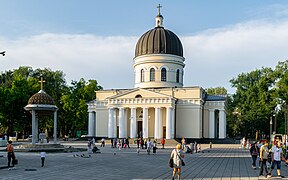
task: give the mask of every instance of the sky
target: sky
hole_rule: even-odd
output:
[[[83,1],[75,0],[51,0],[47,1],[27,0],[2,0],[0,10],[0,51],[6,51],[6,56],[0,56],[0,72],[16,69],[22,66],[29,66],[33,68],[50,68],[54,71],[59,70],[63,71],[68,85],[74,80],[78,81],[81,77],[87,80],[95,78],[104,89],[134,88],[133,59],[136,44],[141,35],[155,26],[155,17],[157,13],[157,4],[162,4],[161,13],[164,18],[164,27],[174,32],[181,40],[184,50],[185,63],[184,76],[184,87],[199,86],[205,88],[224,86],[230,94],[235,92],[229,81],[241,74],[265,67],[274,68],[279,61],[288,60],[288,0],[282,0],[216,0],[183,0],[179,1],[165,0],[147,0],[143,1],[127,0],[87,0]]]

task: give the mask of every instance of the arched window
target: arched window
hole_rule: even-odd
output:
[[[179,83],[180,82],[179,78],[180,80],[180,71],[181,70],[177,69],[176,74],[176,82]]]
[[[161,71],[161,81],[166,81],[167,77],[166,79],[166,71],[167,73],[166,68],[162,68]]]
[[[144,69],[141,70],[141,76],[140,74],[141,80],[141,82],[144,82]]]
[[[139,94],[134,97],[136,98],[141,98],[143,97]]]
[[[152,68],[150,70],[150,81],[155,81],[155,70],[156,69]]]

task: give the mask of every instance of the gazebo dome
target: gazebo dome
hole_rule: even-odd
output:
[[[170,54],[179,56],[183,57],[183,49],[182,44],[179,38],[172,31],[168,30],[161,26],[158,26],[148,31],[141,36],[136,45],[135,52],[135,57],[143,55],[152,54]]]
[[[28,106],[29,104],[31,105],[36,104],[51,105],[55,105],[54,101],[51,96],[48,95],[44,90],[40,90],[39,92],[30,97],[29,101],[28,102]]]

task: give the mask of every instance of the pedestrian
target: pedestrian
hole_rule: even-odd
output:
[[[259,153],[259,149],[257,145],[257,143],[255,143],[251,146],[250,151],[250,152],[252,159],[253,163],[252,161],[252,168],[255,169],[256,169],[256,161]]]
[[[90,154],[92,149],[92,146],[91,148],[92,144],[92,140],[90,139],[88,139],[87,146],[87,153]]]
[[[261,141],[259,142],[257,142],[259,150],[259,153],[261,149],[261,148],[263,145],[264,140],[263,142]],[[260,153],[259,154],[259,159],[258,164],[260,170],[261,167],[261,162]]]
[[[8,142],[7,149],[7,153],[8,163],[8,167],[10,167],[11,160],[12,158],[12,166],[13,168],[15,164],[14,160],[15,162],[14,146],[13,148],[12,141],[9,140]]]
[[[103,137],[101,140],[101,146],[99,147],[105,147],[105,139]],[[113,144],[113,140],[111,138],[112,142],[111,144]]]
[[[195,149],[195,153],[199,152],[198,151],[198,146],[196,140],[194,143]]]
[[[193,154],[194,150],[194,143],[191,142],[190,145],[191,150],[191,154]]]
[[[129,148],[130,148],[129,143],[130,145],[129,140],[129,138],[127,136],[126,143],[128,147]]]
[[[277,171],[278,177],[283,178],[285,177],[281,175],[281,160],[283,156],[283,152],[282,149],[281,144],[280,142],[276,142],[278,143],[273,147],[271,153],[272,151],[272,162],[271,169],[269,175],[269,177],[271,177],[273,169],[274,169],[275,165],[277,165]]]
[[[174,159],[173,160],[173,171],[172,180],[174,180],[176,173],[177,171],[178,173],[178,180],[180,180],[181,172],[182,163],[183,159],[181,158],[184,158],[184,155],[181,149],[181,144],[177,144],[176,147],[176,149],[173,149],[171,153],[170,158]]]
[[[263,171],[265,167],[266,176],[265,177],[269,176],[268,175],[268,172],[266,164],[268,159],[269,151],[268,147],[268,143],[265,139],[263,142],[263,144],[260,149],[260,155],[259,157],[261,162],[261,166],[259,176],[263,176]]]
[[[138,138],[136,139],[137,147],[138,148],[140,148],[140,138]]]
[[[157,145],[157,141],[155,140],[154,139],[153,146],[153,154],[156,154]]]
[[[44,165],[46,154],[45,152],[41,152],[40,154],[41,160],[41,167],[44,167]]]
[[[147,146],[147,154],[150,155],[150,153],[152,146],[152,141],[151,143],[150,139],[148,139]]]
[[[114,145],[113,138],[110,139],[111,144],[111,148],[114,148]],[[102,137],[102,139],[103,139],[103,138]]]
[[[141,149],[144,149],[144,141],[142,137],[141,137],[140,141]]]
[[[164,150],[165,140],[163,137],[161,141],[162,146],[162,150],[163,148]]]
[[[186,144],[186,141],[184,137],[183,137],[181,141],[182,145],[182,149],[184,149]]]

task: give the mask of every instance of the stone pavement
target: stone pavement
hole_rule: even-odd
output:
[[[73,179],[128,179],[171,179],[172,170],[167,165],[172,148],[160,149],[159,148],[156,155],[148,155],[143,149],[138,156],[134,145],[132,148],[119,150],[110,148],[108,144],[105,148],[101,148],[101,154],[92,154],[91,158],[73,157],[75,155],[81,155],[81,153],[48,153],[46,159],[45,166],[41,167],[40,157],[39,153],[30,153],[18,152],[16,155],[20,165],[17,165],[16,170],[0,169],[0,179],[22,179],[20,180],[49,179]],[[255,170],[251,168],[251,158],[248,150],[239,149],[237,145],[213,145],[213,149],[204,149],[209,146],[202,145],[203,153],[185,154],[185,158],[186,166],[182,168],[182,179],[258,179],[259,169]],[[6,165],[7,162],[6,153],[0,151],[0,155],[6,155],[0,158],[0,166]],[[288,177],[288,167],[282,164],[282,174]],[[276,176],[276,170],[274,170],[274,176]]]

